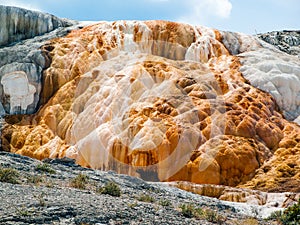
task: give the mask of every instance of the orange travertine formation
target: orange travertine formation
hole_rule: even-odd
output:
[[[34,116],[11,116],[6,118],[7,123],[2,133],[2,143],[5,150],[41,159],[45,158],[68,157],[75,158],[80,165],[97,169],[110,170],[137,176],[150,180],[171,181],[188,181],[201,184],[218,184],[268,190],[288,190],[299,191],[300,161],[300,137],[299,126],[284,119],[273,97],[269,94],[254,87],[245,79],[240,71],[241,64],[239,56],[233,56],[221,33],[211,29],[164,21],[131,22],[121,21],[112,23],[104,22],[73,31],[65,37],[53,40],[42,48],[50,66],[44,72],[43,86],[40,109]],[[258,48],[259,43],[253,39],[247,40],[250,44],[239,42],[244,52],[252,44]]]
[[[285,192],[283,193],[271,193],[248,189],[246,188],[237,188],[225,186],[218,185],[204,184],[197,184],[184,181],[178,181],[176,182],[172,182],[168,183],[169,185],[188,191],[201,195],[216,198],[220,200],[234,202],[238,202],[245,203],[253,205],[258,205],[270,207],[275,207],[286,208],[294,204],[299,200],[300,194],[298,193]]]

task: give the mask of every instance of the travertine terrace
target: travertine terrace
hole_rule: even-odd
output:
[[[215,184],[244,187],[269,191],[299,191],[300,177],[300,126],[293,121],[300,116],[300,64],[298,58],[282,52],[252,36],[215,30],[204,27],[165,21],[119,21],[115,22],[102,22],[79,29],[75,29],[66,36],[49,40],[41,46],[40,53],[45,61],[44,68],[40,74],[41,89],[34,89],[24,71],[11,71],[1,76],[2,94],[2,107],[6,112],[5,121],[2,131],[2,146],[4,150],[40,159],[48,158],[67,157],[74,158],[78,164],[95,169],[112,170],[154,181],[187,181],[200,184]],[[26,112],[26,107],[35,101],[38,111],[30,115],[10,115],[19,111],[14,108],[19,107]],[[20,80],[21,85],[27,85],[24,92],[14,92],[10,78]]]

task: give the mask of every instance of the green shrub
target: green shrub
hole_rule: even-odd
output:
[[[80,174],[76,176],[76,177],[71,180],[71,186],[75,188],[81,189],[85,189],[87,184],[88,184],[89,178],[87,175],[80,173]]]
[[[21,217],[30,217],[32,214],[28,209],[27,207],[23,206],[19,208],[15,207],[17,215],[19,215]]]
[[[18,184],[21,183],[17,180],[19,177],[19,173],[15,169],[9,168],[0,168],[0,182],[10,183],[14,184]]]
[[[279,222],[281,220],[282,212],[283,211],[276,211],[272,213],[271,214],[267,219],[268,220],[275,220]]]
[[[126,204],[129,206],[127,207],[134,208],[138,205],[137,202],[133,202],[135,203],[130,203]]]
[[[268,218],[268,220],[275,220],[281,224],[286,225],[298,225],[300,220],[300,199],[299,199],[297,204],[294,204],[294,205],[287,208],[286,210],[282,211],[276,211],[271,214]]]
[[[43,193],[37,194],[39,195],[34,195],[34,196],[38,202],[38,205],[41,207],[45,207],[46,205],[45,193],[41,192]]]
[[[299,199],[297,204],[294,204],[294,205],[287,208],[282,214],[280,219],[282,223],[282,224],[287,225],[298,225],[300,220],[300,199]]]
[[[182,214],[186,217],[190,218],[194,217],[195,218],[202,219],[206,219],[205,216],[206,210],[205,212],[202,208],[198,208],[194,206],[195,205],[188,203],[190,204],[183,204],[180,206]]]
[[[102,194],[105,194],[110,195],[116,197],[120,197],[121,195],[121,190],[119,186],[115,183],[114,182],[110,182],[108,183],[104,186],[97,190],[99,191],[96,191]]]
[[[30,175],[28,176],[27,177],[27,183],[31,183],[37,185],[44,182],[44,177],[42,176],[36,176]]]
[[[223,224],[225,220],[225,218],[219,215],[218,212],[215,211],[210,209],[204,209],[195,207],[193,204],[183,204],[180,206],[182,215],[188,218],[192,218],[193,217],[199,219],[203,219],[214,223]]]
[[[55,174],[56,172],[50,165],[46,163],[41,163],[43,164],[38,164],[35,168],[36,171],[44,172],[52,174]]]
[[[152,196],[145,194],[140,195],[137,199],[137,200],[145,202],[154,203],[155,201],[155,200]]]
[[[159,203],[161,206],[166,207],[172,206],[172,205],[171,201],[167,199],[162,199],[164,200],[160,200]]]
[[[180,206],[181,210],[181,211],[183,215],[184,216],[188,218],[190,218],[194,217],[195,213],[195,206],[191,204],[183,204]]]
[[[221,224],[224,222],[224,218],[218,214],[219,213],[215,211],[210,209],[206,209],[208,210],[203,211],[203,218],[210,222]]]

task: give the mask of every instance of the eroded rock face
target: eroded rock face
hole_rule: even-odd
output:
[[[52,40],[42,47],[43,56],[51,62],[43,74],[43,87],[40,97],[42,106],[37,114],[30,116],[8,116],[2,135],[3,149],[40,159],[47,158],[67,157],[74,158],[80,165],[97,169],[111,170],[141,177],[148,180],[173,181],[190,181],[196,183],[220,184],[234,186],[240,185],[260,189],[267,189],[271,186],[280,190],[298,188],[300,169],[298,145],[299,126],[283,118],[281,111],[287,115],[292,114],[293,118],[299,116],[297,96],[289,102],[275,103],[279,96],[267,89],[263,91],[255,87],[266,83],[277,87],[290,81],[279,67],[279,73],[268,73],[281,77],[255,83],[261,74],[252,72],[259,70],[266,71],[256,57],[266,58],[275,49],[267,47],[255,37],[164,21],[120,21],[111,23],[103,22],[73,31],[65,37]],[[283,60],[278,52],[266,62],[272,71],[278,68],[278,60],[288,68],[287,74],[299,79],[299,63],[291,56],[286,55]],[[287,165],[292,169],[289,178],[285,174],[284,163],[294,163]],[[285,98],[286,92],[279,91],[280,97]],[[282,184],[294,180],[290,187]],[[264,169],[268,164],[272,169],[268,170]],[[283,155],[291,161],[283,160]],[[278,83],[278,79],[284,82]]]
[[[0,18],[1,22],[0,33],[0,47],[4,46],[26,39],[45,34],[59,27],[65,27],[71,24],[66,20],[60,19],[52,15],[39,12],[32,11],[20,8],[0,5]]]
[[[257,36],[266,42],[273,45],[277,48],[289,54],[296,55],[299,59],[300,55],[300,31],[287,30],[283,31],[277,31],[269,32],[264,34],[260,34]]]
[[[36,112],[39,106],[40,94],[42,87],[42,72],[50,63],[50,59],[45,57],[39,47],[44,45],[47,40],[65,35],[73,22],[55,17],[51,15],[27,10],[14,7],[0,6],[0,19],[1,23],[0,32],[0,107],[0,116],[7,114],[32,114]]]

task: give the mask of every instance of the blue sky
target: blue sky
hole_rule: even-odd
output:
[[[197,25],[202,25],[223,30],[235,31],[250,34],[261,33],[274,30],[293,29],[300,30],[300,0],[0,0],[0,4],[5,5],[12,5],[47,12],[57,16],[77,20],[99,21],[100,20],[147,20],[158,19],[185,22]]]

